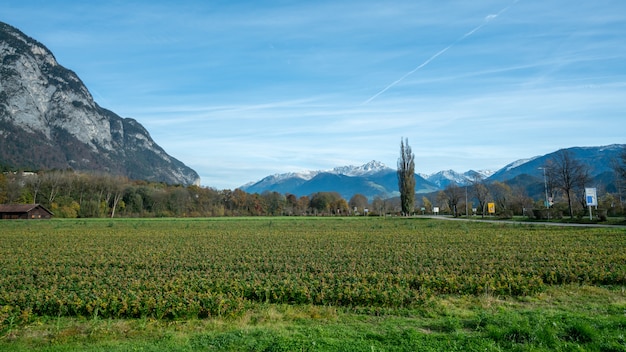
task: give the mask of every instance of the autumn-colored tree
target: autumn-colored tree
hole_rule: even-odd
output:
[[[311,198],[310,203],[311,208],[315,210],[320,213],[336,213],[339,208],[340,212],[342,208],[347,212],[348,205],[342,197],[336,192],[318,192],[313,194]]]
[[[297,208],[297,213],[300,215],[305,215],[308,213],[310,206],[310,200],[308,196],[301,196],[298,200]]]
[[[368,204],[368,198],[361,194],[354,194],[350,199],[348,203],[348,204],[352,210],[356,209],[356,212],[363,213],[365,208],[367,208]]]
[[[425,196],[422,197],[422,202],[426,212],[431,213],[432,211],[432,204],[430,200]]]
[[[498,209],[498,212],[502,214],[509,213],[513,196],[512,192],[511,187],[502,182],[496,181],[489,185],[490,192],[496,205],[496,209]]]

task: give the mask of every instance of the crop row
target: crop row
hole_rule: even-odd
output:
[[[0,319],[16,312],[25,315],[181,318],[240,314],[251,304],[262,302],[289,304],[386,307],[415,307],[433,294],[466,294],[523,295],[536,293],[553,284],[626,285],[626,237],[621,229],[584,229],[512,226],[468,223],[463,224],[411,219],[372,219],[278,220],[235,220],[149,220],[88,221],[17,222],[3,228],[0,237]]]

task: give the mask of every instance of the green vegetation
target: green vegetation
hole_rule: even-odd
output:
[[[398,187],[400,194],[400,199],[401,213],[408,216],[414,212],[415,204],[415,188],[416,184],[415,175],[415,164],[414,159],[415,157],[408,143],[408,138],[406,139],[401,139],[400,150],[400,156],[398,160],[398,169],[397,173],[398,179]]]
[[[623,228],[571,228],[440,221],[425,219],[347,218],[221,218],[207,219],[9,221],[0,224],[0,350],[207,350],[211,351],[334,350],[626,350],[626,292],[626,239]]]

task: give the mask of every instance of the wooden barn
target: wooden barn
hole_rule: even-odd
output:
[[[53,213],[40,204],[0,204],[0,219],[49,219],[52,217]]]

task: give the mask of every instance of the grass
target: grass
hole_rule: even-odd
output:
[[[438,296],[430,299],[419,309],[382,309],[258,304],[239,317],[166,321],[153,319],[115,319],[52,317],[37,317],[23,324],[17,324],[4,332],[0,338],[0,350],[5,351],[241,351],[439,351],[556,351],[626,351],[626,294],[623,288],[606,288],[570,285],[554,287],[538,295],[514,298],[488,296]]]
[[[331,219],[248,218],[244,219],[74,220],[43,222],[0,222],[0,274],[0,282],[12,283],[0,287],[0,351],[421,351],[626,351],[626,290],[623,286],[626,261],[622,251],[624,233],[618,229],[539,228],[520,225],[443,222],[426,219]],[[196,264],[185,262],[198,248],[209,251],[213,242],[221,243],[208,257],[217,258],[225,245],[237,257],[233,265],[240,263],[244,253],[254,253],[249,258],[290,253],[301,263],[316,264],[316,258],[305,258],[314,247],[324,259],[318,264],[326,271],[325,261],[352,258],[355,264],[372,264],[385,257],[376,270],[417,270],[429,256],[443,265],[434,277],[451,277],[453,270],[482,255],[501,257],[498,261],[484,261],[499,268],[492,278],[527,262],[536,263],[519,275],[536,275],[546,262],[557,273],[566,266],[577,277],[606,272],[602,282],[589,280],[566,284],[546,284],[525,294],[511,295],[489,289],[448,294],[436,291],[409,305],[381,304],[320,305],[244,300],[244,309],[205,318],[189,315],[178,318],[157,319],[157,315],[144,315],[139,318],[113,318],[97,308],[90,315],[38,315],[23,304],[49,298],[39,292],[56,292],[64,300],[68,289],[106,297],[98,280],[93,282],[94,291],[83,288],[95,276],[109,280],[105,291],[110,290],[125,272],[137,281],[141,272],[154,274],[160,270],[184,269],[176,277],[189,276]],[[460,281],[471,273],[482,276],[481,261],[457,276]],[[27,280],[47,283],[21,292],[16,286],[27,285]],[[89,269],[87,277],[74,270],[82,264]],[[260,274],[269,266],[245,266]],[[467,252],[463,260],[450,261],[463,250]],[[393,289],[402,282],[384,281]],[[338,277],[351,280],[350,270]],[[49,271],[56,260],[59,271]],[[415,262],[398,259],[425,258]],[[1,306],[11,298],[13,306]],[[297,242],[306,244],[297,252]],[[27,269],[38,276],[22,274]],[[357,291],[370,286],[352,286]],[[345,287],[344,281],[331,286]],[[36,298],[28,300],[20,292]],[[59,288],[64,281],[68,288]],[[154,253],[167,255],[151,257]]]
[[[523,216],[517,216],[510,220],[513,220],[523,222],[547,222],[560,223],[583,224],[591,224],[623,226],[626,225],[626,218],[623,216],[610,216],[605,220],[599,220],[594,214],[593,219],[589,219],[588,215],[583,216],[579,215],[574,216],[574,218],[570,218],[569,215],[564,215],[563,217],[555,219],[547,220],[539,220],[531,219],[527,217]]]

